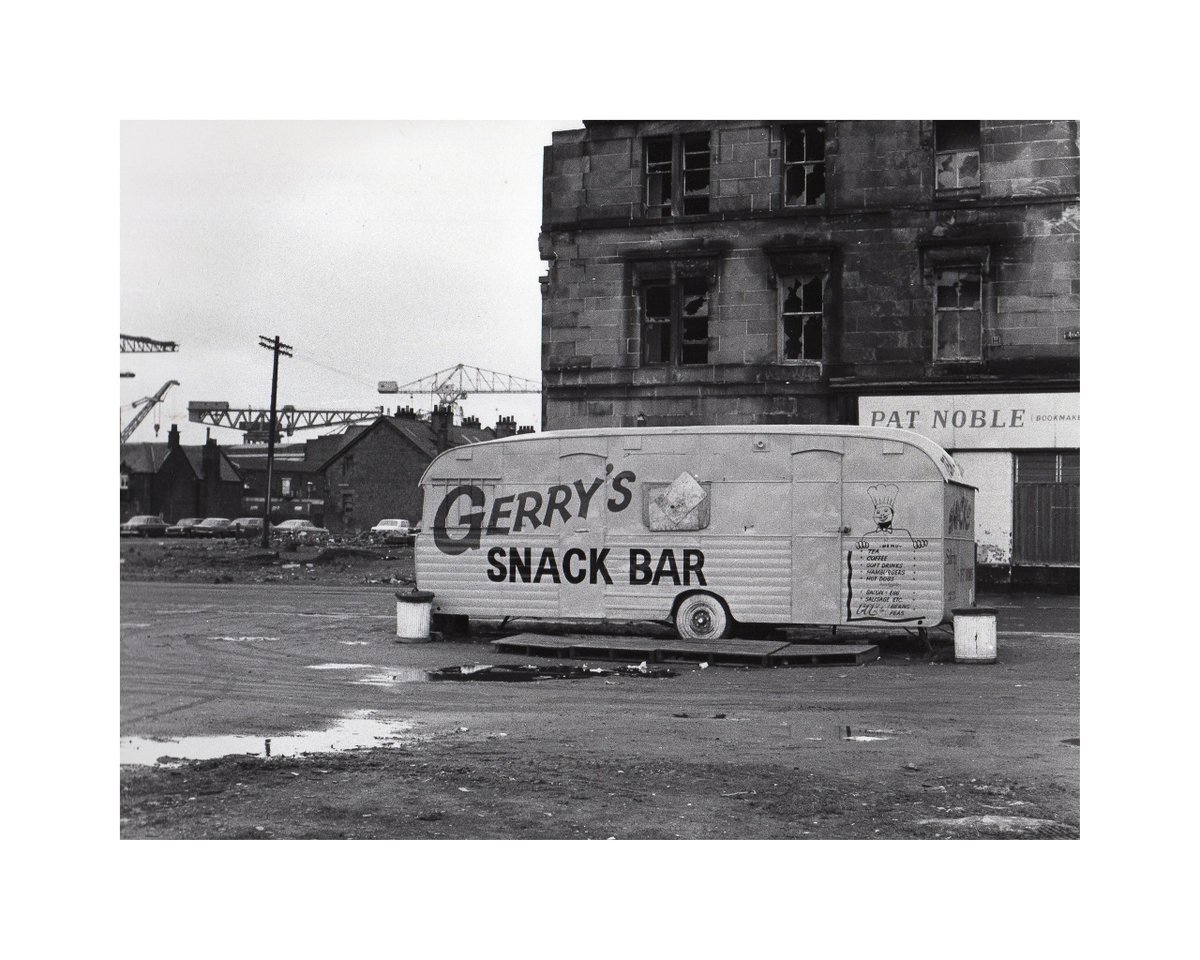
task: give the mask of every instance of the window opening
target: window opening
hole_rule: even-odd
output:
[[[704,364],[708,362],[708,330],[709,310],[707,285],[704,280],[685,280],[682,284],[681,343],[680,363],[685,365],[690,364]]]
[[[644,215],[653,218],[665,218],[681,214],[686,215],[707,214],[710,209],[711,163],[709,136],[707,132],[676,136],[649,137],[644,140]],[[677,169],[682,173],[679,177],[675,176]]]
[[[710,160],[709,137],[707,133],[687,135],[683,139],[683,196],[682,211],[685,215],[696,214],[707,214],[709,210],[710,170]]]
[[[657,217],[668,217],[672,215],[673,151],[673,143],[670,137],[648,138],[645,142],[645,210],[646,216]]]
[[[652,283],[646,284],[643,289],[642,355],[644,364],[704,364],[708,362],[709,335],[709,293],[707,281],[703,279],[688,279],[680,281]]]
[[[783,128],[784,201],[786,206],[819,206],[825,203],[825,128],[823,124],[788,125]]]
[[[823,276],[810,277],[790,277],[782,279],[781,333],[782,359],[789,361],[820,361],[823,357]]]
[[[978,120],[940,120],[934,122],[935,146],[935,180],[937,194],[964,194],[978,192],[980,185],[980,124]]]
[[[939,360],[977,360],[982,358],[982,272],[976,267],[962,268],[943,268],[935,271],[935,358]]]

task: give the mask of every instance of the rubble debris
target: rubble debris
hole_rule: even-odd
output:
[[[557,664],[547,665],[472,665],[446,667],[429,671],[429,679],[435,681],[528,682],[555,679],[583,679],[596,676],[644,676],[654,678],[676,677],[675,671],[666,668],[650,669],[644,663],[636,667],[622,666],[607,668]]]

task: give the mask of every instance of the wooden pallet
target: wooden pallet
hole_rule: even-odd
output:
[[[534,656],[595,660],[600,659],[639,662],[700,662],[770,666],[785,665],[838,665],[863,663],[879,658],[878,646],[870,644],[800,644],[788,642],[728,639],[715,641],[695,642],[658,638],[587,634],[564,636],[521,633],[490,641],[496,651]]]

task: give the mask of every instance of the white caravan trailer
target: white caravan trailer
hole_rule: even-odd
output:
[[[961,470],[943,449],[916,433],[886,428],[787,425],[588,429],[523,435],[452,448],[436,458],[423,474],[424,516],[416,547],[417,587],[434,593],[433,611],[443,615],[620,621],[671,620],[683,638],[713,639],[728,635],[736,624],[901,626],[921,629],[949,621],[952,608],[974,604],[974,488],[963,483]]]

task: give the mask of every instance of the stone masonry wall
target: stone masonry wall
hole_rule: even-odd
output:
[[[596,123],[585,130],[557,132],[545,154],[543,256],[549,263],[543,303],[543,365],[547,429],[631,423],[640,412],[652,423],[830,421],[841,415],[828,386],[830,376],[883,380],[937,378],[947,376],[1002,376],[1035,367],[1077,376],[1079,349],[1079,181],[1078,126],[1074,121],[981,121],[981,185],[977,197],[946,199],[934,196],[933,121],[826,121],[826,201],[822,207],[783,208],[779,125],[772,122],[698,122]],[[708,365],[640,367],[639,317],[634,263],[653,257],[707,256],[716,262],[716,287],[711,293]],[[989,256],[984,362],[948,364],[933,361],[933,289],[928,277],[928,250],[941,247],[985,247]],[[778,359],[778,294],[768,250],[780,247],[827,250],[831,264],[824,364],[782,364]],[[649,221],[641,215],[641,137],[708,129],[711,135],[711,213]]]

